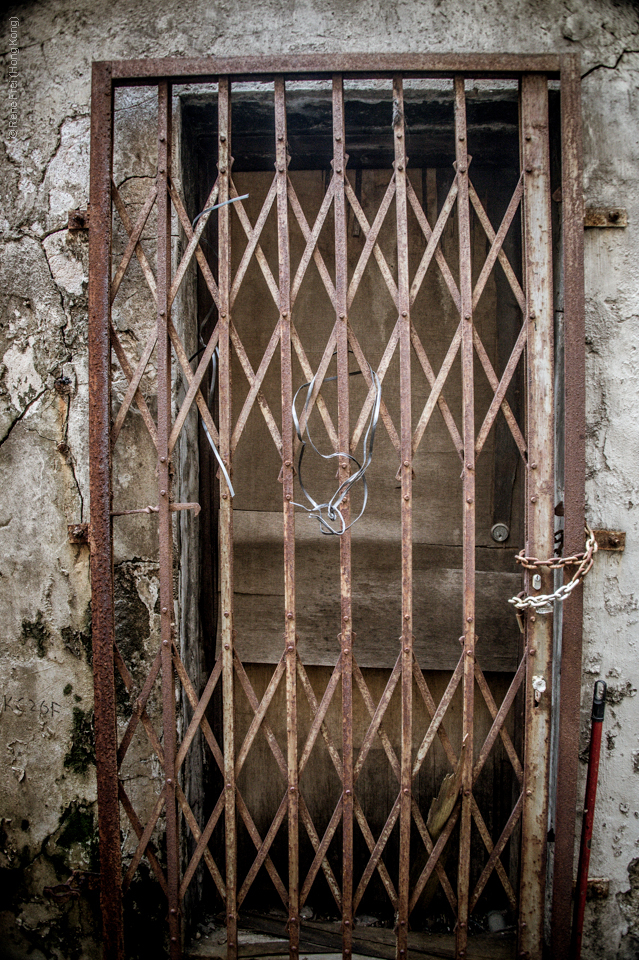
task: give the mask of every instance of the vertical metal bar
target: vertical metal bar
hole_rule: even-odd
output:
[[[582,551],[584,538],[585,464],[585,368],[582,150],[580,60],[578,55],[564,55],[561,61],[562,210],[564,294],[565,483],[564,488],[565,518],[564,534],[566,555]],[[573,882],[575,809],[577,789],[582,649],[583,594],[581,589],[573,592],[564,604],[559,713],[558,768],[561,772],[557,785],[551,940],[553,957],[567,956],[570,942],[571,899]]]
[[[349,960],[352,953],[353,909],[353,744],[352,663],[352,626],[351,533],[347,530],[340,538],[341,645],[342,663],[342,753],[343,775],[342,819],[343,841],[342,921],[342,943],[344,960]],[[340,74],[333,75],[333,126],[334,148],[333,171],[336,185],[334,198],[336,285],[338,408],[339,451],[348,452],[350,445],[347,292],[347,226],[344,176],[346,163],[343,82]],[[345,459],[339,461],[339,483],[343,482],[349,475],[349,461]],[[346,497],[341,509],[346,525],[350,524],[350,497]]]
[[[454,81],[455,93],[455,122],[456,164],[459,187],[457,201],[459,240],[459,270],[462,320],[462,342],[461,346],[464,465],[463,470],[463,630],[464,654],[462,737],[467,746],[463,752],[462,787],[462,798],[458,882],[458,918],[456,936],[456,957],[466,957],[468,926],[470,865],[474,738],[475,576],[475,452],[473,342],[473,323],[470,218],[468,187],[468,165],[465,86],[464,77],[457,76]]]
[[[92,72],[90,197],[92,216],[89,233],[89,391],[90,412],[89,429],[91,516],[90,525],[95,734],[99,831],[104,960],[124,960],[122,917],[121,867],[114,662],[114,619],[111,509],[110,388],[110,338],[109,333],[112,217],[111,193],[112,143],[112,91],[110,65],[94,62]]]
[[[526,553],[538,557],[552,557],[554,545],[553,319],[549,133],[547,79],[542,75],[523,75],[521,83],[521,159],[525,177],[523,205],[526,299],[528,334],[527,406]],[[528,614],[526,625],[526,646],[527,668],[525,694],[524,797],[522,836],[519,935],[520,952],[534,960],[541,958],[543,950],[550,736],[552,651],[552,616],[533,613]],[[532,680],[535,674],[546,680],[546,693],[539,702],[535,701]],[[553,572],[541,569],[541,593],[553,593]],[[526,591],[534,594],[530,576],[527,570]]]
[[[287,752],[289,891],[289,947],[291,960],[296,960],[299,950],[300,907],[299,902],[299,803],[298,782],[296,633],[295,568],[295,515],[293,503],[292,363],[291,358],[290,252],[289,241],[287,168],[288,164],[285,82],[282,77],[276,77],[274,91],[275,101],[276,156],[280,324],[283,482],[284,566],[284,586],[285,608],[284,633],[286,657]]]
[[[223,733],[225,810],[227,958],[234,960],[237,956],[237,844],[235,808],[235,771],[233,632],[233,514],[230,491],[220,470],[220,511],[219,518],[222,625]],[[220,454],[231,476],[231,383],[229,317],[231,274],[231,236],[230,223],[231,209],[229,204],[220,208],[218,225],[219,235],[219,274],[218,281],[220,302],[219,337],[219,422]],[[218,142],[219,202],[223,204],[229,199],[231,117],[230,80],[226,77],[220,77],[218,89]]]
[[[408,947],[412,758],[412,629],[412,463],[410,299],[410,284],[409,280],[406,173],[407,161],[405,139],[403,81],[401,76],[395,76],[393,82],[393,112],[396,194],[397,251],[398,263],[398,303],[400,314],[400,365],[401,467],[402,593],[402,613],[401,636],[402,656],[400,807],[400,848],[398,902],[397,959],[406,958]]]
[[[171,483],[168,446],[171,427],[171,350],[167,327],[169,311],[168,299],[171,283],[171,211],[168,184],[171,168],[172,91],[169,83],[161,82],[158,87],[158,137],[157,208],[158,226],[157,249],[157,305],[158,413],[159,555],[160,577],[163,742],[166,791],[166,828],[170,953],[171,960],[177,960],[181,955],[179,908],[179,862],[175,775],[176,736],[175,693],[172,651],[172,622],[174,615],[172,517],[170,509]]]

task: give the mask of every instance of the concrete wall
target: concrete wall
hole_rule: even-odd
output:
[[[465,3],[310,0],[303,2],[125,2],[48,0],[13,5],[3,16],[2,169],[0,327],[0,753],[5,763],[0,791],[0,865],[4,891],[0,903],[0,933],[7,957],[98,957],[93,896],[58,907],[43,895],[43,889],[66,879],[73,868],[95,868],[95,782],[91,742],[90,598],[87,547],[69,545],[66,526],[89,518],[87,434],[87,235],[66,232],[67,211],[88,203],[90,61],[151,56],[324,51],[454,51],[529,52],[578,50],[582,55],[586,202],[627,207],[630,224],[626,230],[586,231],[587,359],[587,514],[590,525],[627,531],[625,554],[600,554],[585,587],[584,750],[592,684],[597,676],[607,680],[610,691],[590,875],[609,878],[608,894],[588,904],[585,956],[634,958],[639,950],[639,721],[637,661],[639,602],[633,591],[639,556],[639,422],[634,414],[638,384],[639,263],[635,238],[639,212],[639,18],[633,4],[609,0]],[[132,533],[125,525],[118,543],[118,612],[135,622],[138,655],[150,647],[157,630],[157,582],[152,543],[129,552]],[[153,167],[143,152],[122,159],[132,201]],[[17,126],[10,127],[10,16],[17,16]],[[158,780],[151,756],[139,745],[128,775]],[[129,126],[145,130],[144,106],[132,110]],[[134,897],[134,911],[149,907]],[[132,437],[132,456],[143,439]]]

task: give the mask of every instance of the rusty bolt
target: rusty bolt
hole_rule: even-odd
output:
[[[526,134],[525,137],[526,142],[531,140],[531,134]]]
[[[172,943],[177,943],[177,937],[174,936],[170,938]]]
[[[408,613],[404,615],[404,618],[407,622],[410,618],[410,615]]]
[[[288,314],[288,312],[286,311],[282,311],[282,316],[283,318],[287,318]]]
[[[403,311],[402,313],[402,317],[406,318],[408,316],[408,312],[407,311]]]
[[[170,914],[172,915],[176,915],[177,914],[177,910],[175,908],[171,908],[170,910]]]
[[[278,137],[278,141],[282,142],[284,139],[284,138],[283,134],[279,134]]]
[[[164,489],[160,491],[162,497],[166,496],[166,489],[165,491]]]
[[[162,608],[162,613],[166,613],[165,614],[168,612],[168,608],[165,606],[163,607]]]
[[[409,461],[408,460],[404,460],[403,462],[405,467],[409,467],[410,465]]]
[[[468,797],[472,794],[471,793],[470,789],[466,789],[465,791],[464,789],[464,796]]]
[[[473,618],[474,617],[470,616],[466,618],[468,623],[472,623],[473,622]]]
[[[224,611],[224,615],[227,619],[230,615],[230,612],[226,611],[225,613]]]
[[[532,166],[527,166],[526,168],[526,172],[528,173],[532,173],[533,169]]]
[[[169,645],[169,641],[165,639],[164,641],[163,639],[163,644],[164,646],[168,646]]]
[[[466,927],[466,922],[462,921],[459,924],[460,928],[462,928],[462,929]]]
[[[226,135],[224,134],[220,134],[220,140],[221,142],[225,142],[226,140]]]
[[[466,313],[465,315],[465,319],[468,321],[472,320],[471,319],[471,315],[470,313]]]
[[[235,947],[235,943],[231,941],[228,944],[229,948],[233,948]]]
[[[225,644],[224,647],[224,649],[228,651],[230,650],[230,646],[229,644]]]
[[[344,649],[344,654],[347,655],[350,653],[349,647]]]
[[[349,616],[347,615],[343,617],[344,622],[348,622],[349,618]]]
[[[536,313],[533,309],[531,312],[530,310],[529,318],[532,320],[536,319]]]
[[[531,790],[533,789],[528,789],[526,790],[526,794],[528,797],[532,796],[533,791]]]
[[[466,466],[468,470],[472,470],[473,468],[473,464],[471,463],[467,463]]]
[[[340,134],[336,134],[335,136],[335,140],[338,142],[342,141],[340,140],[342,139]]]
[[[166,780],[167,785],[171,785],[173,784],[173,780],[171,778],[167,778],[167,782]]]
[[[402,131],[401,130],[397,130],[396,133],[396,137],[399,139],[401,139],[403,135]]]
[[[292,645],[288,645],[287,649],[290,653],[291,652],[294,650],[294,646]]]
[[[341,313],[339,316],[341,320],[344,320],[345,318],[345,314]]]
[[[473,502],[473,498],[472,497],[468,497],[467,499],[467,503],[470,504],[474,503]]]
[[[536,622],[536,618],[533,614],[530,619],[532,623]]]
[[[344,926],[348,926],[350,925],[350,921],[349,920],[345,920],[344,922]]]
[[[533,469],[537,469],[537,465],[538,466],[536,462],[534,462],[530,464],[532,470]]]
[[[161,463],[165,463],[166,462],[166,458],[167,457],[163,456],[159,458]]]
[[[293,620],[293,614],[292,612],[288,612],[287,615],[287,619],[291,620],[292,618]]]
[[[404,168],[403,164],[399,163],[397,168],[401,173],[404,169]]]
[[[346,796],[350,796],[352,792],[350,789],[345,790]]]
[[[296,787],[292,786],[289,789],[290,794],[295,792],[295,788]]]
[[[531,655],[535,655],[537,652],[536,648],[530,648],[529,650],[529,654]]]
[[[409,792],[408,788],[404,788],[403,791],[404,794],[407,795],[409,794]]]
[[[410,653],[410,647],[406,646],[408,647],[404,647],[404,652],[409,653]]]
[[[407,501],[410,499],[409,495],[407,494],[405,495],[404,496],[404,500]]]
[[[405,920],[401,920],[400,922],[400,926],[406,926],[406,922]]]
[[[289,494],[286,495],[286,500],[289,501],[291,501],[291,495]]]
[[[340,167],[336,167],[336,172],[337,174],[341,174],[342,170],[342,168]]]
[[[536,503],[538,499],[536,495],[535,495],[530,498],[531,502],[532,503]]]
[[[522,920],[520,923],[520,927],[523,929],[527,927],[527,922]]]
[[[226,500],[228,496],[227,493],[223,493],[222,495],[222,499],[225,500]]]
[[[466,171],[466,166],[464,165],[460,165],[459,170],[460,173],[464,174]]]
[[[226,318],[226,314],[224,311],[222,314],[221,312],[221,317],[224,318]]]
[[[285,462],[285,466],[290,467],[292,464],[291,460],[286,460]]]

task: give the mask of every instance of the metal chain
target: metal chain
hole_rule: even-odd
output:
[[[583,579],[592,567],[598,547],[593,531],[586,525],[585,529],[587,537],[586,546],[584,553],[564,558],[552,558],[544,561],[533,557],[525,557],[523,549],[516,557],[516,562],[520,564],[526,569],[560,569],[570,566],[577,566],[577,569],[569,582],[560,586],[554,593],[548,595],[518,596],[511,598],[508,602],[520,611],[529,608],[533,608],[539,612],[550,613],[554,602],[563,602]]]

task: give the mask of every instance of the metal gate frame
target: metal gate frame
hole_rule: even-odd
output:
[[[186,878],[179,875],[178,804],[192,832],[226,903],[228,960],[237,958],[236,811],[252,826],[235,786],[236,766],[232,712],[234,675],[232,577],[232,504],[221,476],[220,543],[222,559],[222,653],[199,703],[181,662],[173,624],[171,512],[189,505],[171,503],[170,458],[188,409],[195,402],[230,472],[232,465],[229,364],[231,344],[243,350],[233,326],[228,205],[219,212],[219,277],[216,285],[198,244],[205,218],[194,233],[171,178],[171,84],[218,81],[219,175],[210,203],[231,197],[229,112],[231,79],[274,80],[277,160],[273,189],[278,218],[279,278],[274,282],[280,317],[270,356],[280,343],[282,371],[282,423],[291,423],[293,326],[289,252],[285,80],[332,78],[334,129],[333,179],[330,190],[335,211],[336,281],[332,297],[337,319],[321,369],[337,347],[339,387],[337,449],[348,449],[349,290],[344,257],[346,201],[357,204],[347,179],[343,124],[343,78],[387,78],[401,103],[403,77],[454,79],[457,213],[460,242],[459,343],[464,374],[461,449],[464,505],[464,580],[463,651],[455,674],[463,689],[463,731],[472,734],[474,685],[478,684],[493,715],[493,728],[476,761],[469,750],[463,760],[461,799],[434,848],[410,790],[417,760],[411,754],[411,703],[414,675],[433,719],[425,740],[441,734],[448,692],[437,707],[412,654],[411,460],[416,446],[410,420],[410,353],[416,334],[411,328],[406,226],[407,204],[412,203],[404,153],[403,120],[394,127],[398,257],[396,342],[400,352],[401,425],[398,438],[402,497],[402,633],[395,676],[402,690],[402,747],[400,759],[386,751],[399,779],[396,806],[400,824],[400,866],[397,896],[397,958],[405,960],[408,949],[410,828],[414,817],[430,856],[420,883],[435,869],[447,883],[439,856],[457,818],[461,823],[458,890],[449,897],[457,912],[456,957],[466,957],[467,923],[473,899],[469,886],[471,820],[484,836],[471,791],[478,766],[499,735],[507,746],[504,718],[525,673],[525,749],[520,796],[506,829],[495,846],[487,835],[488,871],[500,868],[499,856],[519,816],[523,826],[518,950],[521,957],[542,958],[548,805],[548,761],[551,715],[550,695],[535,708],[530,678],[532,671],[549,676],[552,668],[552,619],[528,615],[524,656],[503,706],[498,711],[474,656],[474,461],[473,361],[476,350],[495,394],[482,436],[502,409],[514,431],[505,399],[506,387],[527,340],[529,351],[526,502],[528,538],[525,552],[541,557],[553,554],[554,507],[552,442],[542,426],[552,400],[552,358],[534,345],[553,334],[547,98],[548,79],[560,79],[565,358],[565,550],[574,555],[583,545],[585,456],[584,449],[583,218],[579,57],[572,55],[426,55],[408,54],[94,62],[92,82],[89,315],[91,506],[90,526],[96,741],[104,958],[124,958],[119,806],[121,802],[140,840],[132,869],[146,853],[167,895],[171,959],[181,957],[180,902]],[[466,147],[464,78],[519,78],[521,94],[521,199],[526,240],[525,295],[518,291],[525,321],[515,351],[500,383],[473,327],[473,290],[470,272],[470,207],[473,203],[491,244],[492,262],[506,259],[500,248],[506,229],[494,234],[469,181]],[[161,646],[143,690],[138,693],[124,741],[117,743],[114,670],[132,687],[115,643],[112,532],[111,450],[131,403],[136,402],[158,449]],[[552,925],[553,957],[568,955],[580,701],[582,596],[575,590],[564,606],[559,733],[560,778],[557,785]],[[285,560],[285,647],[276,674],[285,677],[289,731],[286,756],[276,757],[288,785],[276,822],[289,818],[289,955],[296,960],[299,940],[300,883],[297,849],[299,820],[314,830],[298,788],[299,762],[296,739],[297,675],[304,686],[304,670],[296,654],[294,577],[293,434],[281,430]],[[112,180],[114,89],[141,84],[158,87],[158,180],[135,226],[130,222]],[[193,819],[178,781],[179,768],[199,723],[225,776],[214,816],[225,818],[226,874],[224,881],[206,848],[213,817],[203,833]],[[157,330],[137,363],[129,362],[110,320],[111,304],[132,255],[137,256],[157,302]],[[194,376],[170,316],[171,303],[194,255],[218,306],[219,322]],[[143,723],[164,769],[165,786],[149,824],[140,824],[118,777],[118,766],[139,722]],[[346,723],[340,764],[343,794],[332,818],[343,824],[342,930],[344,959],[351,957],[354,894],[351,868],[354,817],[365,831],[354,790],[352,731]],[[359,683],[351,649],[350,538],[345,534],[340,547],[342,614],[341,655],[333,691],[341,674],[343,711],[350,715],[353,678]],[[220,353],[220,435],[198,388],[217,342]],[[138,385],[156,342],[158,365],[158,421],[154,423]],[[203,713],[220,677],[228,713],[219,747]],[[157,269],[155,279],[138,242],[153,202],[158,206]],[[111,276],[112,207],[115,203],[130,237],[117,274]],[[196,711],[182,743],[177,744],[174,691],[177,677]],[[171,422],[171,347],[190,385],[175,424]],[[113,350],[130,385],[114,424],[111,420],[111,354]],[[150,690],[159,676],[162,684],[164,733],[161,744],[144,710]],[[147,845],[162,805],[166,807],[167,875]],[[171,269],[171,203],[189,241],[183,261],[174,275]],[[437,405],[447,419],[442,376],[435,378],[427,359],[422,366],[433,388],[418,430]],[[441,262],[440,230],[414,208],[428,242],[425,257]],[[368,746],[379,730],[384,707],[372,704]],[[245,355],[253,401],[258,396],[264,364],[254,373]],[[380,842],[372,838],[370,873],[382,869]],[[317,257],[311,227],[301,218],[308,258]],[[316,869],[325,869],[327,843],[316,836]],[[370,255],[378,234],[360,213]],[[315,704],[314,736],[319,733],[327,704]],[[269,863],[267,841],[257,837],[258,863]],[[249,246],[259,251],[259,230],[246,223]],[[265,710],[252,693],[257,725]],[[544,591],[551,592],[550,573],[542,573]],[[340,464],[340,481],[348,475],[347,462]]]

